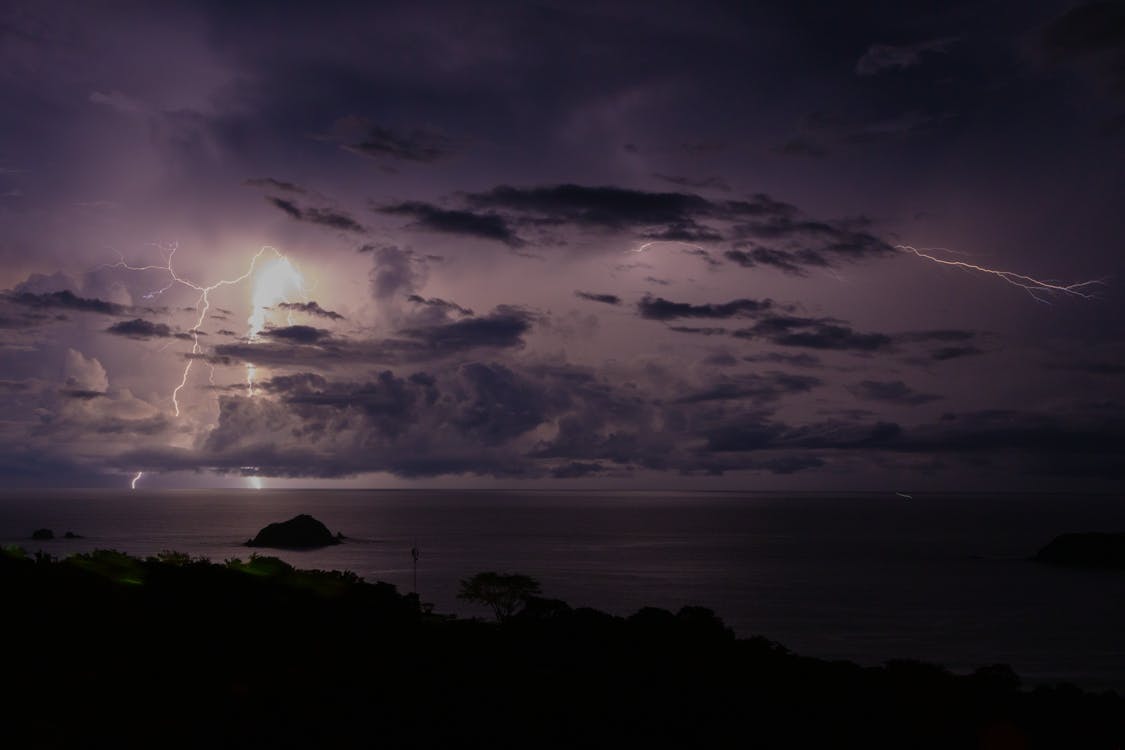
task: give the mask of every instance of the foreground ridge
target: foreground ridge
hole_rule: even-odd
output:
[[[1116,747],[1125,739],[1125,702],[1114,693],[1094,694],[1066,685],[1023,690],[1011,669],[998,665],[957,676],[938,666],[904,660],[875,668],[802,657],[765,638],[737,639],[709,609],[688,606],[676,613],[647,607],[626,619],[540,597],[534,587],[496,623],[430,614],[414,594],[403,595],[387,583],[367,583],[351,572],[298,570],[278,558],[255,555],[218,564],[170,551],[144,560],[106,549],[61,560],[10,548],[0,555],[0,579],[14,647],[9,672],[24,678],[5,705],[5,726],[35,735],[41,746],[304,747],[675,747],[820,746],[834,747]],[[462,584],[495,581],[483,574]]]

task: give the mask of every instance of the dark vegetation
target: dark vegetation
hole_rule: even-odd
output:
[[[1079,567],[1125,569],[1125,533],[1071,533],[1058,536],[1038,552],[1033,559],[1040,562]]]
[[[31,537],[32,540],[41,541],[45,541],[52,540],[56,538],[52,529],[46,528],[40,528],[32,532]],[[71,531],[66,531],[63,538],[68,539],[82,539],[83,537]]]
[[[301,514],[285,522],[271,523],[264,528],[252,539],[247,541],[247,546],[286,549],[310,549],[339,544],[343,538],[342,534],[332,535],[326,526],[320,521],[307,514]]]
[[[995,665],[961,677],[929,664],[899,661],[876,669],[801,657],[764,638],[737,639],[709,609],[688,606],[677,613],[647,608],[626,619],[540,597],[532,578],[486,574],[463,581],[463,592],[496,609],[500,623],[425,614],[415,595],[401,595],[389,584],[363,582],[352,573],[296,570],[278,558],[253,556],[218,564],[172,552],[143,560],[108,550],[62,559],[10,549],[0,556],[6,638],[3,736],[34,736],[36,747],[614,747],[1111,748],[1125,740],[1125,703],[1114,694],[1090,694],[1068,686],[1022,690],[1010,669]]]

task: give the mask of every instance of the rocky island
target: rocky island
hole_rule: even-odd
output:
[[[247,541],[246,546],[284,549],[311,549],[338,544],[344,539],[342,534],[333,535],[322,522],[307,514],[301,514],[285,522],[271,523],[261,530],[254,538]]]

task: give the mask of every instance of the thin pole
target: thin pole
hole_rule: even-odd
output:
[[[420,555],[416,539],[411,549],[411,554],[413,562],[413,591],[416,596],[418,592],[417,579],[417,572],[419,556]]]

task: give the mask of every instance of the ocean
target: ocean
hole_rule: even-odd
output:
[[[412,545],[419,548],[418,593],[438,611],[473,617],[487,614],[455,598],[459,580],[484,570],[519,572],[539,578],[545,595],[625,616],[643,606],[703,605],[712,608],[741,636],[763,635],[805,655],[879,664],[894,658],[935,662],[960,672],[995,663],[1008,663],[1031,685],[1065,680],[1089,689],[1125,691],[1125,572],[1060,569],[1026,559],[1060,532],[1125,529],[1125,497],[1104,495],[914,495],[741,493],[493,491],[325,491],[261,490],[105,491],[13,491],[0,493],[0,542],[60,556],[104,547],[146,556],[168,549],[221,560],[250,555],[243,543],[265,524],[308,512],[348,537],[346,544],[315,551],[268,551],[301,568],[342,569],[413,590]],[[31,531],[41,527],[83,535],[82,539],[32,542]]]

